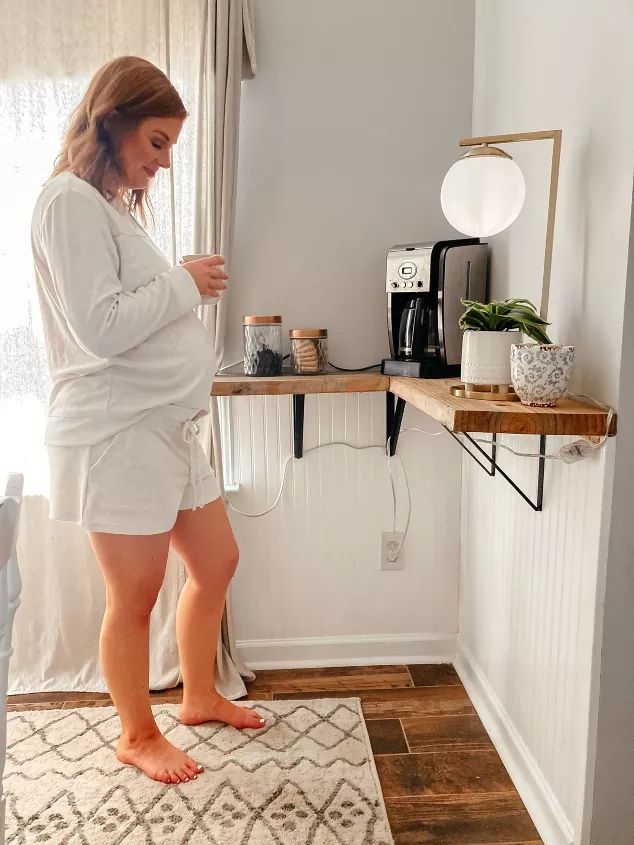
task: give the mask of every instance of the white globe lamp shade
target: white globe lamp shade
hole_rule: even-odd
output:
[[[468,152],[450,168],[443,181],[440,197],[443,213],[451,225],[460,232],[471,237],[489,237],[502,231],[512,224],[520,214],[525,198],[525,183],[523,175],[517,164],[502,150],[484,146]]]

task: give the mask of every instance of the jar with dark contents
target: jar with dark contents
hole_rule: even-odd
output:
[[[296,329],[289,332],[291,350],[291,369],[294,374],[322,374],[326,372],[328,363],[327,338],[327,329]]]
[[[244,361],[244,371],[247,376],[281,376],[283,359],[282,350],[282,316],[244,316],[243,321]]]

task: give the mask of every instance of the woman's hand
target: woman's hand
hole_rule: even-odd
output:
[[[226,263],[224,257],[220,255],[211,255],[203,258],[185,262],[181,264],[191,275],[201,295],[206,296],[219,297],[221,291],[227,288],[225,281],[230,277],[224,272],[223,265]]]

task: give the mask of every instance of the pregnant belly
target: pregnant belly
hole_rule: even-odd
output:
[[[141,400],[148,407],[172,403],[198,407],[204,397],[208,397],[215,369],[213,345],[200,321],[192,312],[156,332],[140,345],[114,359],[111,386],[110,410],[115,411],[137,406]]]

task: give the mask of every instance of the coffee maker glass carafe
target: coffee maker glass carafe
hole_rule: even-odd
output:
[[[398,357],[403,360],[410,359],[413,357],[413,352],[416,316],[416,299],[410,299],[403,310],[401,315],[398,346]]]

